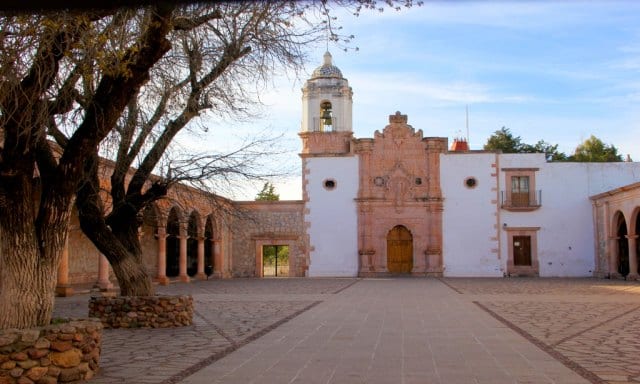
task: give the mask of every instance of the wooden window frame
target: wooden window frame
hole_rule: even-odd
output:
[[[505,175],[505,198],[501,208],[510,211],[533,211],[540,208],[541,204],[537,199],[536,180],[536,173],[540,168],[503,168],[502,170]],[[525,206],[521,206],[513,203],[512,188],[512,177],[528,177],[528,184],[529,204]],[[537,205],[531,205],[531,201],[536,202],[537,200]]]

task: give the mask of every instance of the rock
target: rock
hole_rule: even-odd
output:
[[[62,352],[69,350],[73,347],[72,346],[71,342],[67,341],[54,341],[53,343],[52,341],[50,348],[55,351]]]
[[[81,351],[75,349],[71,349],[63,352],[53,352],[49,354],[49,358],[53,364],[59,367],[66,368],[75,367],[79,365],[81,361],[82,357]]]
[[[34,381],[36,381],[43,377],[46,373],[47,373],[48,369],[47,367],[33,367],[27,371],[26,376],[30,379]]]
[[[50,342],[48,339],[41,337],[35,342],[34,347],[38,349],[48,349],[50,346]]]
[[[60,375],[61,369],[57,367],[53,366],[49,366],[48,368],[47,375],[52,377],[56,378]]]
[[[24,369],[17,367],[15,367],[9,371],[9,375],[12,377],[17,378],[21,376],[24,372]]]
[[[49,351],[48,349],[38,349],[32,348],[28,350],[28,354],[31,359],[38,359],[48,355]]]
[[[31,360],[27,360],[25,361],[21,361],[17,363],[19,367],[20,367],[26,370],[36,366],[39,365],[37,361]]]
[[[57,384],[58,382],[56,378],[49,376],[44,376],[37,381],[36,384]]]
[[[17,380],[17,384],[34,384],[34,382],[28,378],[24,376],[22,377],[21,377]]]
[[[73,368],[68,368],[62,369],[58,378],[58,381],[63,383],[68,382],[74,381],[82,379],[82,375],[78,369],[77,367]]]
[[[23,330],[22,332],[21,341],[27,345],[30,345],[34,343],[39,339],[40,335],[40,330],[36,329],[29,329],[27,330]]]
[[[28,355],[24,352],[18,352],[11,354],[11,359],[17,361],[25,361],[29,359]]]
[[[17,340],[18,336],[17,332],[12,332],[8,330],[6,330],[1,333],[4,333],[0,335],[0,346],[4,346],[12,344]]]
[[[5,370],[10,370],[16,367],[16,362],[12,360],[8,361],[7,361],[1,364],[0,365],[0,369]]]

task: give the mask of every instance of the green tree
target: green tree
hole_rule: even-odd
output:
[[[488,138],[487,142],[484,146],[484,150],[491,151],[500,151],[503,153],[544,153],[547,161],[567,161],[567,155],[558,151],[558,144],[553,145],[543,140],[540,140],[534,145],[523,143],[520,136],[514,136],[508,128],[502,127],[501,129],[496,131]]]
[[[517,153],[522,151],[522,144],[520,136],[515,136],[511,133],[510,129],[503,126],[500,130],[496,130],[488,139],[486,143],[483,148],[488,151],[502,151],[502,153]]]
[[[568,157],[565,153],[558,151],[558,144],[553,145],[543,140],[539,140],[535,145],[523,144],[520,152],[527,153],[544,153],[547,161],[566,161]]]
[[[618,153],[618,149],[611,144],[606,144],[601,140],[593,135],[592,135],[582,143],[576,147],[574,154],[568,160],[579,162],[622,162],[623,158],[621,154]]]
[[[279,199],[279,194],[275,193],[275,187],[270,182],[266,182],[263,186],[262,190],[259,192],[255,199],[257,201],[278,201]]]

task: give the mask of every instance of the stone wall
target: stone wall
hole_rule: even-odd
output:
[[[91,379],[98,371],[103,326],[96,318],[86,320],[71,320],[67,322],[30,329],[19,330],[11,329],[0,331],[0,384],[31,383],[51,384],[72,382]]]
[[[307,266],[306,258],[304,254],[303,235],[303,201],[265,201],[263,202],[240,202],[236,203],[239,213],[233,222],[231,231],[233,235],[232,244],[232,265],[234,277],[256,277],[261,276],[260,271],[255,270],[257,265],[261,265],[257,248],[262,244],[277,245],[289,245],[289,266],[290,276],[304,276]]]
[[[91,297],[89,304],[89,316],[99,318],[103,324],[105,328],[161,328],[186,326],[192,324],[193,312],[193,301],[191,296],[148,296],[146,297]]]

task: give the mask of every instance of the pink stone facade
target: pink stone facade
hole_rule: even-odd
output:
[[[412,275],[442,276],[442,216],[443,202],[440,187],[439,154],[447,151],[447,138],[424,138],[421,130],[415,131],[407,122],[407,116],[398,113],[389,117],[389,123],[382,132],[376,131],[373,139],[358,139],[354,141],[354,151],[360,158],[358,205],[358,236],[359,276],[375,276],[388,274],[388,235],[395,226],[403,226],[412,233]]]

